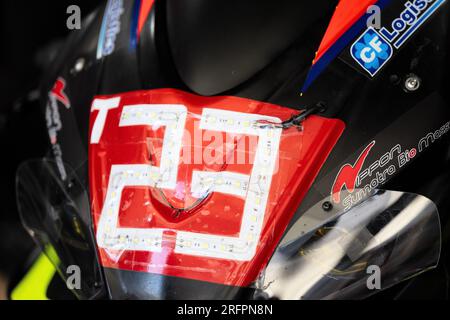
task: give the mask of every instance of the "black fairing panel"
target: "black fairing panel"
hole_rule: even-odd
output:
[[[180,75],[187,86],[196,93],[204,95],[212,95],[227,91],[243,83],[265,67],[292,44],[295,40],[309,37],[308,31],[314,23],[316,28],[325,31],[326,25],[316,23],[325,16],[330,16],[338,1],[316,1],[302,0],[294,1],[290,0],[272,1],[249,0],[215,1],[206,0],[184,1],[167,1],[167,22],[168,36],[175,64]]]
[[[112,299],[117,300],[143,299],[148,300],[215,300],[238,299],[250,299],[254,294],[255,290],[250,288],[240,288],[192,280],[152,274],[105,268],[104,272],[107,279]]]

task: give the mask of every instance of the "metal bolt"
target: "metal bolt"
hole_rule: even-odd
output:
[[[327,201],[322,204],[322,209],[327,212],[331,211],[333,208],[333,206],[331,202]]]
[[[413,74],[409,74],[406,78],[405,83],[404,85],[406,90],[410,92],[413,92],[419,89],[421,85],[421,80],[417,75]]]

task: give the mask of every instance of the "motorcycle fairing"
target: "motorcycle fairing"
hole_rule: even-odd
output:
[[[294,127],[284,130],[263,123],[278,123],[292,116],[292,110],[271,104],[234,97],[203,97],[171,89],[160,89],[97,97],[94,101],[91,116],[91,142],[89,152],[90,187],[92,200],[92,210],[101,260],[103,267],[159,274],[235,286],[249,286],[257,277],[272,254],[292,215],[311,185],[344,129],[344,123],[338,120],[312,116],[303,123],[301,129]],[[106,120],[96,104],[120,99],[115,108],[108,108]],[[104,121],[102,133],[98,135],[97,121]],[[256,138],[255,142],[242,143],[246,138]]]
[[[222,94],[243,97],[289,107],[295,112],[299,105],[313,104],[319,100],[329,101],[329,109],[323,116],[342,119],[346,124],[346,129],[327,160],[291,222],[298,222],[303,213],[330,193],[331,187],[340,167],[348,163],[354,163],[362,150],[376,137],[377,143],[366,162],[370,164],[392,147],[392,137],[397,137],[396,142],[406,146],[417,142],[410,140],[412,131],[419,135],[438,129],[444,119],[448,119],[447,97],[444,85],[447,81],[443,67],[448,59],[444,48],[448,38],[448,7],[446,13],[436,15],[430,24],[416,33],[413,38],[374,79],[369,79],[339,59],[334,59],[310,89],[299,99],[298,90],[303,83],[314,51],[323,35],[321,28],[316,25],[301,34],[301,42],[297,43],[255,76]],[[123,36],[119,40],[120,44],[112,55],[96,61],[94,45],[97,41],[101,20],[101,14],[80,32],[75,32],[55,63],[43,88],[43,92],[50,91],[59,75],[67,81],[66,93],[71,101],[72,109],[60,108],[63,127],[58,138],[62,149],[63,159],[79,171],[81,181],[86,181],[87,163],[86,151],[88,142],[90,104],[95,95],[107,95],[138,90],[168,87],[189,90],[176,75],[177,71],[170,58],[170,49],[166,42],[166,13],[161,2],[156,3],[142,31],[138,50],[129,50],[130,16],[122,14]],[[117,289],[113,296],[122,298],[139,297],[187,297],[180,293],[179,284],[188,291],[200,291],[195,297],[207,297],[214,287],[217,292],[224,292],[227,287],[204,282],[166,276],[104,268],[111,290]],[[394,176],[397,183],[390,187],[396,190],[410,189],[411,183],[405,181],[416,180],[416,185],[421,184],[427,174],[417,172],[417,166],[408,164],[401,173]],[[422,80],[422,87],[414,93],[406,93],[402,87],[403,76],[410,72],[418,74]],[[431,160],[441,160],[447,146],[443,140],[440,153],[425,152],[421,163]],[[82,72],[72,73],[72,65],[80,57],[84,57],[88,63]],[[414,120],[413,125],[407,121],[396,121],[419,103],[421,107],[410,115]],[[439,103],[437,116],[433,112],[436,100],[422,102],[432,95],[444,100]],[[124,279],[134,287],[124,291],[119,279]],[[382,131],[394,123],[397,129],[381,136]],[[438,161],[432,168],[440,169],[442,161]],[[323,22],[324,28],[329,20],[326,16]],[[238,37],[244,36],[240,33],[231,36]],[[393,75],[398,81],[391,81]],[[133,2],[125,2],[126,7]],[[237,297],[232,293],[227,297]],[[196,32],[203,33],[200,27]]]

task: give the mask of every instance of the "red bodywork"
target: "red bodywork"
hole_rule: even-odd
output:
[[[228,133],[219,133],[225,141],[235,141],[231,145],[220,143],[216,132],[213,139],[210,133],[200,129],[198,122],[204,108],[223,110],[255,115],[264,115],[286,120],[298,111],[272,104],[235,97],[203,97],[172,89],[153,90],[133,92],[98,98],[103,99],[115,97],[121,97],[120,106],[109,111],[100,141],[89,146],[89,166],[92,212],[96,229],[98,225],[107,193],[109,177],[112,165],[131,164],[159,164],[165,127],[142,126],[138,127],[119,127],[124,106],[148,104],[184,105],[188,111],[181,155],[182,160],[189,152],[194,160],[199,150],[210,152],[217,162],[205,161],[182,161],[179,166],[176,190],[163,190],[163,194],[174,207],[194,205],[190,209],[178,215],[160,199],[162,195],[152,187],[126,187],[121,196],[118,228],[165,229],[160,252],[136,251],[123,250],[113,255],[104,248],[99,248],[101,262],[104,267],[165,275],[236,286],[248,286],[255,280],[268,262],[288,224],[345,128],[343,121],[315,116],[308,117],[303,124],[303,130],[292,128],[282,131],[278,155],[278,166],[273,175],[270,191],[260,237],[257,241],[256,251],[251,260],[245,261],[180,254],[174,251],[177,232],[184,231],[233,237],[238,236],[242,219],[242,214],[245,200],[241,197],[213,191],[201,204],[195,204],[195,198],[190,192],[192,172],[196,170],[213,172],[226,171],[249,175],[252,171],[255,146],[250,143],[236,143],[246,137],[242,135],[227,137]],[[239,154],[246,154],[245,163],[237,164],[229,159],[237,159]],[[92,110],[91,119],[91,132],[99,112]],[[199,141],[187,139],[185,135],[205,137]]]
[[[320,60],[325,53],[325,52],[329,50],[337,40],[351,28],[351,26],[365,14],[370,6],[376,4],[378,0],[340,0],[339,4],[338,4],[317,52],[313,64]]]

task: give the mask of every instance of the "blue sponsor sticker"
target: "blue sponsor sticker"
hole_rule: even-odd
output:
[[[358,63],[364,69],[373,77],[387,62],[392,57],[393,51],[391,45],[372,28],[370,28],[365,31],[351,47],[351,55]]]
[[[378,31],[371,27],[367,28],[359,38],[355,41],[350,50],[351,55],[365,71],[367,71],[373,78],[391,58],[395,50],[399,50],[404,44],[419,28],[424,23],[447,1],[445,0],[409,0],[404,3],[404,9],[397,18],[392,21],[388,26],[384,26]]]
[[[100,59],[111,54],[115,51],[117,37],[121,31],[121,17],[124,12],[124,4],[123,0],[108,0],[105,11],[100,32],[97,49],[97,59]]]

